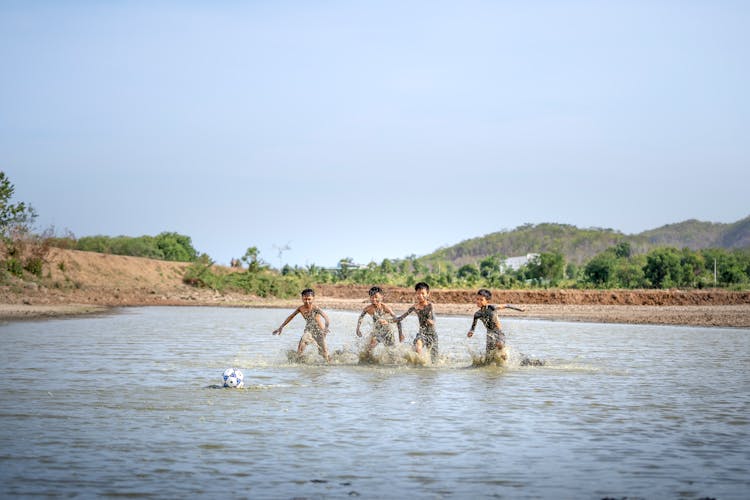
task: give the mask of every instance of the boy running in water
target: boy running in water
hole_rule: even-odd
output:
[[[429,349],[432,361],[436,361],[438,357],[438,336],[435,327],[435,321],[433,309],[433,304],[429,299],[429,285],[424,282],[419,282],[415,286],[416,303],[412,306],[403,314],[395,319],[399,323],[411,313],[415,312],[417,316],[419,324],[419,330],[414,341],[415,351],[421,355],[423,347]]]
[[[299,312],[306,322],[304,332],[298,344],[297,355],[301,356],[309,343],[315,343],[321,356],[329,363],[330,359],[326,344],[326,336],[329,331],[329,319],[325,312],[313,304],[315,294],[313,290],[308,288],[302,291],[301,294],[303,305],[299,306],[293,313],[289,315],[279,328],[273,331],[273,335],[281,335],[283,329]]]
[[[501,307],[488,304],[492,296],[490,291],[486,289],[479,289],[475,298],[478,309],[474,315],[472,325],[467,335],[470,339],[474,334],[474,330],[477,324],[477,321],[481,320],[487,330],[486,345],[486,354],[485,358],[488,362],[499,355],[500,361],[507,361],[507,353],[505,347],[505,335],[501,328],[499,314],[499,309],[507,308],[519,311],[523,311],[523,309],[506,304]]]
[[[366,314],[371,315],[373,320],[373,327],[368,347],[366,353],[369,355],[379,342],[383,342],[386,346],[391,346],[395,345],[392,326],[391,323],[396,322],[396,317],[391,308],[382,302],[383,298],[383,292],[381,288],[377,286],[373,286],[368,293],[370,298],[371,304],[365,307],[358,319],[356,330],[356,335],[362,338],[361,327],[362,322]],[[404,338],[402,330],[401,323],[397,322],[399,334],[399,342],[403,342]]]

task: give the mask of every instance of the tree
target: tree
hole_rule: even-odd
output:
[[[461,280],[465,283],[470,286],[474,286],[480,279],[479,270],[476,265],[472,264],[465,264],[458,269],[456,273],[456,277]]]
[[[173,232],[163,232],[155,237],[156,246],[161,250],[164,259],[169,261],[190,262],[194,261],[197,257],[198,253],[192,244],[192,240],[189,236],[183,235]]]
[[[740,283],[746,279],[746,276],[742,267],[740,261],[734,253],[729,253],[722,265],[719,272],[719,281],[726,284],[736,284]]]
[[[396,271],[396,266],[390,259],[384,258],[380,265],[380,269],[383,273],[388,274],[392,273]]]
[[[620,241],[614,248],[614,252],[616,257],[621,258],[627,258],[631,257],[632,251],[630,243],[626,241]]]
[[[259,258],[260,253],[257,247],[253,246],[254,247],[249,247],[241,259],[241,260],[247,264],[248,268],[248,273],[255,273],[259,271],[263,268],[264,262]]]
[[[687,248],[683,248],[680,263],[682,270],[680,282],[684,286],[695,287],[702,274],[705,272],[705,261],[702,254],[693,251]]]
[[[675,248],[669,247],[657,248],[648,253],[646,259],[646,264],[644,268],[644,274],[654,288],[668,288],[679,285],[682,272],[682,268],[680,264],[680,254]]]
[[[10,237],[14,229],[20,228],[23,232],[27,232],[30,228],[37,216],[36,211],[29,205],[27,205],[23,202],[9,203],[14,194],[15,188],[4,172],[0,171],[0,236],[5,237]]]
[[[526,275],[528,278],[546,281],[554,284],[563,278],[565,267],[564,256],[558,252],[552,253],[542,253],[530,261],[526,266],[527,270]]]
[[[411,258],[412,270],[415,275],[423,275],[429,272],[429,268],[421,261],[415,258]]]
[[[643,269],[644,265],[642,262],[632,259],[618,259],[615,261],[614,272],[614,284],[620,288],[641,288],[645,286],[645,281]]]
[[[613,253],[608,250],[597,255],[588,262],[584,269],[584,279],[595,286],[602,287],[607,286],[614,277],[615,265],[616,261]]]
[[[0,171],[0,279],[3,278],[5,270],[21,278],[25,270],[41,278],[43,264],[46,260],[50,248],[49,239],[51,234],[47,232],[42,235],[35,235],[31,233],[31,227],[37,215],[33,208],[23,202],[11,203],[15,188],[4,172]]]
[[[346,280],[350,275],[352,270],[355,266],[353,259],[350,257],[346,257],[339,260],[338,265],[338,274],[341,280]]]
[[[565,273],[565,277],[569,279],[573,279],[574,280],[578,278],[579,272],[580,271],[579,266],[575,264],[577,263],[572,262],[568,262],[566,266]]]
[[[745,278],[746,283],[750,278],[750,250],[746,249],[739,249],[734,251],[736,257],[739,265],[743,271]]]
[[[494,254],[483,259],[479,263],[479,272],[482,277],[488,280],[492,279],[492,277],[500,272],[501,266],[500,258]]]

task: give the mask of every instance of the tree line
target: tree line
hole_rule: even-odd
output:
[[[372,262],[364,266],[357,265],[349,258],[341,259],[335,268],[325,268],[312,264],[304,267],[284,265],[280,270],[272,268],[261,260],[255,247],[250,248],[243,259],[248,265],[246,269],[224,270],[215,267],[207,256],[192,265],[185,274],[185,283],[222,290],[239,290],[262,296],[291,296],[303,288],[317,284],[375,284],[402,287],[410,287],[422,280],[437,288],[477,288],[482,287],[508,289],[557,288],[590,289],[700,288],[717,287],[740,289],[750,287],[750,250],[706,249],[698,251],[668,247],[655,248],[644,254],[633,254],[629,242],[620,242],[581,265],[566,261],[565,256],[558,252],[542,252],[518,269],[509,269],[503,265],[504,258],[498,254],[458,268],[448,261],[431,261],[427,263],[413,256],[402,259],[384,259],[380,264]]]
[[[363,268],[350,268],[344,259],[335,270],[310,267],[306,269],[284,267],[281,274],[309,275],[319,282],[329,283],[344,282],[360,284],[381,283],[399,286],[410,286],[419,281],[425,281],[440,287],[536,288],[541,287],[585,288],[664,288],[747,287],[750,283],[750,251],[715,248],[696,251],[685,248],[660,247],[643,254],[633,254],[628,242],[621,242],[598,254],[587,262],[580,265],[566,261],[564,254],[557,252],[542,252],[516,271],[503,266],[504,256],[494,255],[457,268],[449,261],[433,261],[429,265],[415,258],[400,260],[385,259],[381,264],[371,263]]]
[[[100,235],[83,237],[77,239],[72,236],[50,238],[50,244],[56,247],[118,255],[141,257],[161,260],[183,262],[193,262],[198,258],[199,252],[194,248],[190,237],[174,232],[163,232],[155,236],[146,235],[137,237],[122,236],[112,237]]]

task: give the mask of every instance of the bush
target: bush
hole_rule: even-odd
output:
[[[34,257],[27,260],[24,265],[24,269],[30,273],[38,277],[42,277],[43,267],[44,261],[40,258]]]
[[[10,257],[5,260],[5,268],[8,272],[17,277],[23,277],[24,266],[18,258],[14,257]]]
[[[584,268],[583,276],[585,281],[592,284],[597,287],[604,287],[609,286],[614,277],[615,267],[615,260],[614,255],[610,252],[602,252],[589,261]]]
[[[186,270],[183,276],[183,282],[192,286],[211,289],[223,292],[232,290],[264,297],[272,297],[287,298],[295,296],[304,288],[308,287],[313,283],[309,277],[305,278],[301,274],[293,273],[282,275],[268,269],[250,270],[243,272],[222,271],[213,267],[214,263],[207,255],[203,254],[192,264]]]
[[[163,232],[155,237],[146,235],[138,237],[131,237],[125,236],[111,237],[99,235],[79,238],[74,249],[85,251],[149,258],[161,260],[184,262],[194,262],[198,257],[198,253],[192,245],[191,237],[172,232]]]

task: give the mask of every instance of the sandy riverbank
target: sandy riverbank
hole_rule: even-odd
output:
[[[9,321],[60,317],[85,315],[105,313],[111,311],[111,308],[104,306],[96,306],[84,304],[33,305],[23,304],[0,304],[0,320]]]
[[[101,313],[121,307],[144,306],[203,306],[226,307],[271,307],[291,310],[299,305],[299,299],[267,299],[234,293],[220,294],[212,291],[187,288],[157,295],[145,289],[132,290],[97,288],[59,294],[43,289],[13,297],[9,301],[9,294],[4,292],[0,306],[0,319],[5,321],[48,318]],[[613,323],[679,325],[750,328],[750,304],[654,305],[533,303],[521,301],[512,301],[525,308],[524,313],[505,309],[502,316],[550,320]],[[351,298],[333,297],[318,293],[317,304],[326,309],[360,311],[369,302],[364,298]],[[471,301],[455,303],[436,302],[435,306],[437,314],[465,316],[470,317],[476,308]],[[407,302],[388,302],[399,313],[411,305]]]
[[[711,327],[727,327],[750,328],[750,306],[639,306],[526,304],[524,313],[505,309],[502,317],[512,317],[561,321],[640,324],[683,325]],[[120,307],[151,305],[237,307],[272,307],[292,310],[300,302],[285,300],[235,300],[206,302],[197,300],[185,302],[171,302],[167,303],[102,305],[84,304],[0,304],[0,321],[26,320],[106,313]],[[366,303],[359,300],[331,299],[320,297],[317,301],[322,308],[329,309],[360,311]],[[475,309],[474,305],[456,304],[436,304],[436,313],[441,314],[471,317]],[[405,311],[410,304],[392,303],[391,305],[397,313]]]

